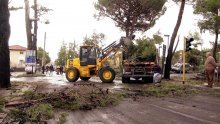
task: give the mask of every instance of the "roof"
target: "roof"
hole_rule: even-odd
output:
[[[26,51],[27,49],[28,48],[18,45],[11,45],[10,47],[9,45],[9,50],[13,50]]]

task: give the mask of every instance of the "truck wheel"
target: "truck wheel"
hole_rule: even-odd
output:
[[[108,67],[103,67],[105,68],[100,69],[99,74],[99,76],[102,82],[107,83],[112,83],[115,78],[115,74],[116,75],[114,70],[112,68]]]
[[[130,81],[130,77],[126,77],[122,76],[122,83],[129,83]]]
[[[80,79],[84,81],[87,81],[91,78],[89,77],[80,77]]]
[[[70,82],[74,82],[78,80],[79,76],[79,72],[77,68],[73,67],[72,68],[68,68],[66,71],[66,79]]]

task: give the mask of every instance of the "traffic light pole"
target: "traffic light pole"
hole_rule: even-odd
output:
[[[186,38],[184,36],[183,49],[183,54],[182,52],[183,58],[183,71],[182,69],[183,73],[182,77],[183,76],[182,78],[183,82],[181,83],[185,84],[185,64],[186,56],[185,58],[186,52]]]

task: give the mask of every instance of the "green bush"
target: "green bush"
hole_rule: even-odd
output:
[[[43,120],[52,119],[50,118],[54,117],[53,106],[52,108],[51,104],[41,104],[33,106],[26,110],[26,113],[29,118],[30,121],[33,122],[40,122],[38,121]]]
[[[5,104],[6,100],[5,101],[4,97],[0,96],[0,112],[4,111],[2,110]]]
[[[52,118],[54,117],[53,106],[52,108],[51,104],[37,104],[28,108],[14,108],[10,110],[10,116],[16,121],[20,123],[30,122],[34,123],[32,122],[39,122],[43,120],[47,120]]]
[[[143,95],[146,96],[154,96],[158,97],[171,96],[187,96],[192,95],[196,93],[195,90],[193,90],[190,86],[186,85],[175,84],[171,83],[164,83],[160,84],[155,86],[155,85],[150,86],[150,87],[143,91]]]
[[[121,101],[123,97],[122,94],[114,93],[112,94],[105,95],[99,100],[98,101],[98,106],[101,107],[105,107],[111,105],[116,105]]]
[[[23,97],[25,98],[23,99],[34,100],[46,97],[46,94],[41,93],[37,93],[33,91],[25,91]]]
[[[60,117],[59,118],[59,122],[60,124],[64,124],[66,121],[66,117],[69,115],[66,113],[61,113]]]

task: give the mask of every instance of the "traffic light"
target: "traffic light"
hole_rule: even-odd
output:
[[[186,38],[186,49],[185,50],[186,52],[191,50],[191,44],[192,46],[191,42],[195,40],[192,38]]]

